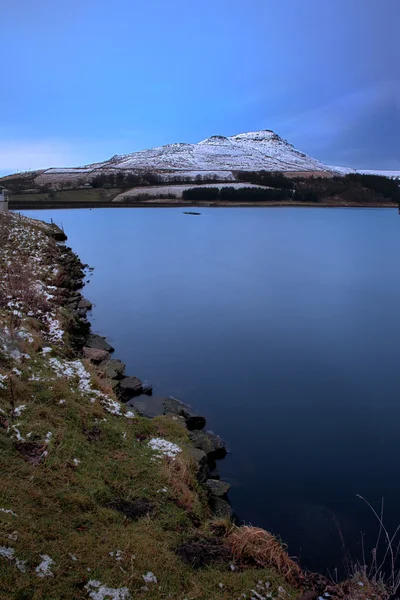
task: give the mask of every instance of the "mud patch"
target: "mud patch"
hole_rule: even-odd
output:
[[[90,442],[98,441],[101,435],[101,431],[99,427],[95,426],[91,428],[83,428],[83,433]]]
[[[21,454],[26,461],[33,465],[38,465],[46,456],[46,449],[47,445],[46,443],[32,442],[17,442],[16,447],[17,451]]]
[[[154,513],[155,507],[153,503],[146,498],[137,497],[129,501],[120,499],[114,501],[106,506],[123,514],[128,518],[134,521],[145,516],[150,516]]]
[[[200,569],[212,564],[231,564],[233,557],[231,551],[219,540],[216,538],[207,539],[202,538],[190,540],[176,548],[175,553],[180,557],[182,561],[190,565],[194,568]]]

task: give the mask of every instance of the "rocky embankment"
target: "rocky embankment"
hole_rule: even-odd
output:
[[[90,268],[82,263],[70,248],[65,248],[62,257],[62,261],[70,276],[68,288],[64,288],[62,302],[75,317],[77,323],[73,338],[73,344],[79,355],[91,362],[98,373],[100,379],[105,381],[120,401],[143,417],[152,419],[158,416],[168,416],[188,430],[191,445],[189,452],[197,467],[198,480],[204,485],[208,495],[210,507],[215,516],[233,518],[235,514],[226,499],[230,486],[229,482],[221,481],[215,461],[224,458],[227,452],[225,443],[218,435],[206,430],[206,419],[190,406],[171,396],[165,397],[153,396],[151,383],[143,382],[135,375],[126,375],[126,365],[114,356],[115,349],[101,336],[91,332],[87,314],[92,308],[91,304],[78,290],[84,286],[85,269]]]
[[[254,527],[240,527],[232,522],[232,511],[226,497],[230,485],[220,480],[214,462],[226,454],[225,444],[218,436],[206,430],[205,418],[176,398],[151,396],[151,386],[124,372],[126,366],[113,356],[113,349],[103,337],[91,333],[87,315],[92,305],[81,294],[86,268],[72,250],[59,243],[66,237],[57,227],[12,214],[0,214],[0,438],[1,467],[0,490],[0,599],[61,599],[128,600],[145,597],[155,600],[240,600],[344,598],[355,600],[387,598],[385,586],[369,581],[364,572],[358,572],[345,584],[333,587],[325,577],[305,574],[286,552],[285,547],[268,532]]]

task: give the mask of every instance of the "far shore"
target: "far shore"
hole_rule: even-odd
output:
[[[188,202],[173,200],[149,200],[141,202],[126,202],[98,201],[94,202],[82,201],[76,201],[34,200],[30,201],[26,200],[14,200],[10,199],[9,206],[10,210],[72,209],[119,208],[275,208],[279,207],[324,208],[387,208],[396,209],[400,206],[396,203],[364,203],[322,202],[314,203],[283,201],[279,202],[247,202],[243,203],[229,202]]]

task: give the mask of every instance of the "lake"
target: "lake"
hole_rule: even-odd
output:
[[[393,531],[400,521],[400,354],[400,215],[392,209],[200,208],[201,216],[184,215],[181,208],[117,209],[23,211],[30,216],[63,224],[71,246],[81,259],[96,268],[83,294],[95,304],[91,318],[93,330],[106,336],[116,348],[115,356],[127,363],[127,372],[153,383],[155,395],[174,395],[198,409],[208,420],[208,427],[225,438],[232,452],[218,465],[224,478],[231,482],[230,501],[241,519],[277,533],[306,567],[323,571],[343,568],[343,544],[353,558],[360,558],[362,534],[367,555],[372,549],[378,529],[374,515],[356,495],[364,496],[379,510],[382,496],[385,500],[385,524]]]

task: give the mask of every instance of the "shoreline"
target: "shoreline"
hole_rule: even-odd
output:
[[[143,202],[134,203],[132,202],[91,202],[39,201],[14,201],[11,199],[9,203],[9,210],[13,211],[24,210],[46,210],[71,209],[122,208],[343,208],[349,208],[374,209],[378,208],[393,209],[400,209],[398,203],[366,203],[362,204],[356,203],[347,203],[343,204],[335,203],[274,202],[222,203],[223,202],[186,203],[173,201]]]

